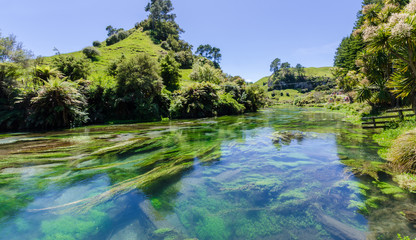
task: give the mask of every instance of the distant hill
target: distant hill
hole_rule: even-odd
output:
[[[308,67],[310,68],[305,68],[305,74],[306,76],[323,77],[332,77],[331,71],[329,70],[333,67],[318,67],[320,68],[312,67]],[[270,76],[267,76],[260,79],[253,84],[256,84],[262,86],[268,85],[263,83],[267,83]]]

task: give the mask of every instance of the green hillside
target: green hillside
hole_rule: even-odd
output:
[[[93,77],[98,72],[105,71],[108,66],[114,61],[120,58],[123,54],[127,58],[135,55],[139,53],[147,53],[151,56],[155,58],[159,57],[162,54],[167,53],[159,44],[155,44],[148,35],[147,32],[143,32],[139,30],[132,29],[133,33],[125,39],[119,42],[109,46],[107,46],[105,41],[102,42],[102,46],[97,48],[101,54],[97,59],[98,60],[92,62],[93,70]],[[186,82],[190,81],[189,74],[193,71],[190,69],[181,69],[182,79]],[[70,55],[76,57],[83,57],[82,50],[70,53],[60,54],[64,56]],[[51,62],[50,61],[57,56],[51,56],[53,57],[46,58],[46,62]]]
[[[320,67],[318,68],[312,67],[308,68],[305,68],[305,73],[307,76],[324,77],[332,77],[331,71],[329,70],[333,67]]]
[[[308,67],[310,68],[305,68],[305,74],[306,76],[323,77],[331,77],[332,75],[330,69],[333,67],[321,67],[317,68],[313,67]],[[267,77],[264,77],[255,82],[254,84],[262,86],[265,86],[269,78],[269,76],[265,76]]]

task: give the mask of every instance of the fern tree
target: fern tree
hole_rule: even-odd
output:
[[[65,81],[65,79],[53,78],[45,82],[44,86],[39,90],[36,97],[32,98],[28,122],[31,127],[47,129],[58,128],[67,128],[87,121],[88,117],[85,111],[86,102],[84,96],[76,89],[76,83],[69,81]]]

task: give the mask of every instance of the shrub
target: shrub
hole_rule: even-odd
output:
[[[219,98],[217,92],[218,86],[207,82],[201,83],[196,83],[182,90],[177,94],[173,98],[170,109],[170,113],[172,118],[199,118],[217,116],[217,107]]]
[[[57,77],[61,77],[62,74],[56,69],[46,65],[42,65],[40,66],[35,66],[34,71],[34,80],[37,82],[41,82],[46,81],[51,78]]]
[[[19,71],[19,67],[17,64],[13,63],[0,63],[0,106],[6,102],[8,101],[15,91],[16,87],[17,87],[17,83],[16,78],[20,75]]]
[[[120,41],[126,39],[129,35],[130,34],[126,31],[122,30],[123,31],[119,31],[117,34],[118,41]]]
[[[72,56],[57,56],[59,57],[53,59],[53,66],[57,68],[62,74],[70,80],[86,79],[88,76],[91,70],[90,64],[90,60],[89,60],[85,58],[76,58]]]
[[[219,95],[218,105],[217,108],[218,108],[217,112],[218,116],[227,115],[235,115],[244,113],[245,109],[244,105],[241,104],[236,101],[230,93],[224,93]]]
[[[218,84],[223,81],[221,70],[215,68],[207,64],[202,65],[198,64],[195,64],[195,65],[191,74],[190,73],[190,78],[195,81],[204,82],[210,82],[216,84]]]
[[[123,119],[144,120],[155,120],[160,119],[159,107],[155,101],[156,98],[161,95],[162,83],[159,73],[160,72],[158,63],[147,54],[139,54],[137,56],[124,60],[118,65],[116,78],[117,82],[116,92],[117,96],[116,105],[116,109],[119,117]]]
[[[101,42],[99,41],[94,41],[92,45],[95,47],[101,47]]]
[[[27,115],[27,110],[26,110],[32,96],[32,92],[23,93],[19,86],[18,82],[16,80],[21,74],[19,65],[12,63],[0,63],[0,130],[7,131],[19,129],[24,128]],[[15,100],[19,99],[19,101]]]
[[[161,61],[161,75],[164,84],[169,91],[173,91],[179,89],[179,80],[181,76],[179,72],[179,65],[172,56],[168,54]]]
[[[265,94],[264,89],[257,85],[249,85],[243,90],[245,91],[241,100],[241,101],[244,105],[246,109],[246,112],[256,112],[256,111],[264,106],[266,102]]]
[[[175,54],[175,60],[181,65],[180,68],[183,69],[191,69],[194,62],[194,58],[192,52],[193,51],[181,51],[176,53]]]
[[[164,40],[161,44],[161,48],[166,49],[164,50],[170,51],[171,49],[169,44],[165,41]]]
[[[113,34],[115,35],[112,35],[106,39],[106,45],[109,46],[114,44],[118,42],[119,40],[117,34]]]
[[[96,47],[87,47],[85,48],[84,48],[82,52],[84,53],[86,57],[91,59],[95,59],[102,54],[100,52]]]
[[[76,84],[72,82],[59,79],[60,78],[53,78],[48,81],[45,84],[38,92],[36,97],[32,98],[29,119],[29,125],[32,127],[37,127],[46,129],[57,128],[66,128],[74,126],[80,123],[86,122],[88,118],[85,109],[86,101],[76,88]]]
[[[399,172],[409,172],[416,173],[416,130],[412,130],[403,134],[396,139],[389,150],[387,157],[393,167],[393,169]]]
[[[90,123],[102,123],[106,121],[110,120],[114,118],[114,103],[116,98],[115,91],[111,88],[106,88],[101,85],[96,85],[89,88],[86,96],[88,104],[88,114]]]
[[[121,30],[117,32],[118,33],[112,35],[106,39],[106,42],[107,46],[113,45],[114,44],[118,42],[127,38],[130,34],[130,32],[128,31]]]

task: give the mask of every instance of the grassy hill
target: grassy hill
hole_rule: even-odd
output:
[[[97,75],[97,72],[101,72],[105,71],[109,64],[118,59],[123,55],[128,58],[142,52],[147,53],[154,58],[158,58],[162,54],[167,52],[158,44],[155,44],[151,39],[146,32],[143,32],[139,30],[135,30],[130,36],[123,40],[110,46],[106,46],[106,41],[102,42],[102,46],[98,48],[101,54],[96,61],[92,62],[93,69],[92,78]],[[193,71],[190,69],[181,69],[182,78],[185,82],[189,82],[189,74]],[[83,55],[82,50],[70,53],[60,54],[64,56],[69,55],[76,57],[82,57]],[[57,56],[53,56],[45,59],[48,63]]]
[[[305,68],[305,74],[306,76],[325,77],[332,77],[331,71],[329,70],[333,67],[320,67],[318,68],[312,67],[308,68]],[[264,83],[267,83],[269,76],[267,76],[260,79],[253,84],[256,84],[262,86],[264,86]]]

